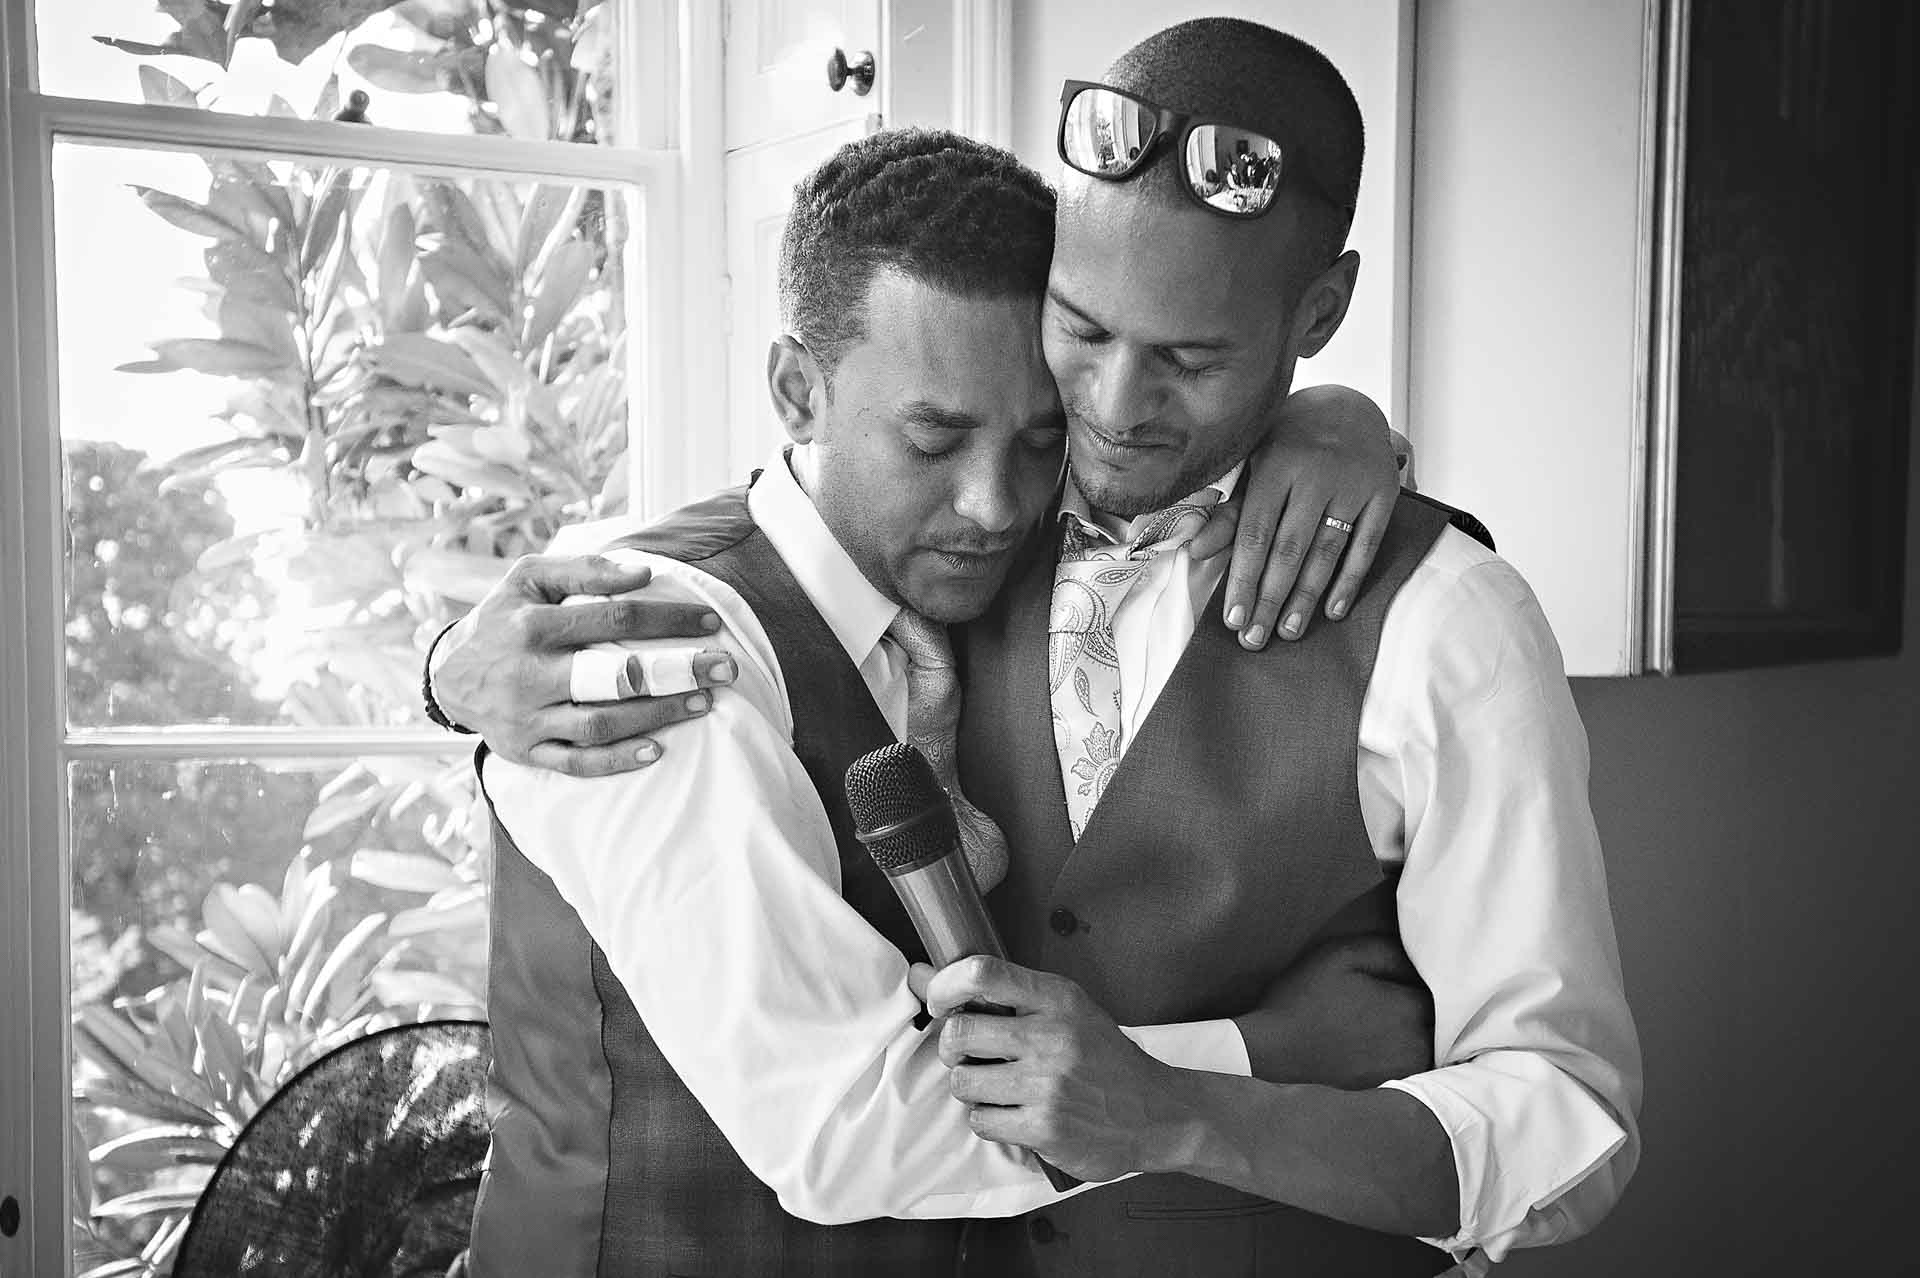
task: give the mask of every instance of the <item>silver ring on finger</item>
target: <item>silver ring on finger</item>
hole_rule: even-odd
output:
[[[1332,515],[1326,515],[1323,519],[1323,524],[1343,535],[1351,535],[1355,528],[1355,524]]]

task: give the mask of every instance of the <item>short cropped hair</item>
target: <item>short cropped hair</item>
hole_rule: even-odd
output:
[[[1166,107],[1225,120],[1292,139],[1305,150],[1318,184],[1335,207],[1320,222],[1333,241],[1329,259],[1340,252],[1356,205],[1364,154],[1364,126],[1359,106],[1344,76],[1317,48],[1295,36],[1243,19],[1217,17],[1191,20],[1163,29],[1132,47],[1109,67],[1105,80],[1114,87],[1136,93]],[[1151,179],[1155,189],[1177,194],[1174,157],[1160,156]]]
[[[890,267],[950,294],[982,298],[1043,298],[1053,250],[1055,195],[1049,184],[1005,150],[944,130],[905,129],[879,132],[847,144],[798,183],[780,249],[779,282],[783,325],[806,344],[829,377],[847,348],[865,338],[866,300],[874,272]]]

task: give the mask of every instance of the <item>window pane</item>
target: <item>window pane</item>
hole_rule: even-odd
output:
[[[303,0],[231,5],[217,0],[37,0],[36,15],[41,90],[59,96],[201,107],[235,114],[359,120],[383,126],[443,133],[505,135],[524,139],[606,143],[614,118],[613,30],[621,7],[611,0]]]
[[[74,727],[186,724],[423,725],[417,694],[420,651],[436,629],[480,596],[514,556],[541,549],[559,526],[625,510],[627,391],[623,347],[630,301],[623,260],[638,201],[630,193],[488,180],[447,181],[376,169],[332,169],[62,143],[55,154],[61,425],[68,466],[67,718]]]
[[[71,766],[73,1075],[75,1184],[91,1186],[92,1203],[75,1201],[75,1272],[138,1255],[161,1231],[176,1230],[222,1153],[254,1111],[298,1070],[335,1046],[395,1023],[435,1016],[484,1016],[487,829],[466,759],[400,757],[287,765],[82,761]]]

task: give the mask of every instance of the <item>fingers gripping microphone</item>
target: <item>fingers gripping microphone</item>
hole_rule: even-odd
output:
[[[923,753],[910,743],[895,743],[857,758],[846,771],[845,787],[857,837],[892,884],[935,968],[975,955],[1006,957],[963,850],[952,804]],[[1042,1159],[1041,1165],[1055,1190],[1068,1190],[1081,1182]],[[1005,1015],[1012,1009],[981,1003],[968,1010]]]

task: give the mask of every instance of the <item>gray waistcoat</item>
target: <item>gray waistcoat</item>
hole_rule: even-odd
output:
[[[609,1278],[628,1275],[951,1275],[958,1248],[959,1223],[882,1220],[828,1228],[783,1213],[771,1191],[750,1173],[660,1053],[599,948],[549,879],[519,852],[496,818],[490,1001],[495,1047],[489,1088],[494,1153],[476,1210],[471,1265],[475,1278]],[[786,677],[795,723],[795,748],[830,816],[840,851],[844,895],[879,930],[915,961],[926,958],[895,895],[853,835],[842,784],[847,764],[894,739],[856,668],[748,514],[743,488],[689,507],[618,543],[694,563],[738,590],[769,634]]]
[[[1011,872],[990,903],[1014,960],[1073,978],[1124,1025],[1225,1017],[1246,1010],[1329,916],[1383,878],[1361,818],[1356,781],[1359,716],[1387,607],[1448,522],[1448,510],[1412,496],[1400,503],[1369,584],[1345,622],[1316,624],[1305,640],[1248,653],[1219,621],[1214,601],[1126,754],[1077,846],[1071,841],[1050,721],[1046,628],[1059,534],[1046,529],[993,611],[967,629],[960,767],[970,798],[999,820],[1010,840]],[[1282,1275],[1432,1275],[1452,1262],[1422,1242],[1366,1231],[1186,1176],[1142,1176],[974,1234],[1000,1250],[1030,1241],[1031,1263],[1044,1276]]]

